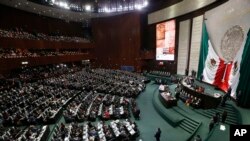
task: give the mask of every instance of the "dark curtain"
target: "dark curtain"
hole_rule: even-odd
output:
[[[241,65],[240,70],[240,74],[239,83],[237,88],[237,92],[241,91],[241,94],[236,94],[238,103],[240,106],[250,108],[250,30],[249,30],[247,35],[247,39],[244,48],[244,52],[243,50]]]

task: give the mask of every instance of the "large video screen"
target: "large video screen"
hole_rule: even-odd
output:
[[[174,60],[175,46],[175,36],[176,32],[175,27],[175,20],[170,20],[172,21],[169,21],[157,24],[156,27],[156,60],[170,60],[170,61]]]

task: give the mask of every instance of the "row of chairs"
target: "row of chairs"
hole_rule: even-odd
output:
[[[201,108],[202,100],[203,99],[194,96],[190,94],[189,94],[183,90],[181,90],[179,98],[188,106],[190,105],[195,108]]]

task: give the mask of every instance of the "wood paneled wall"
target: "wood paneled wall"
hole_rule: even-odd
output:
[[[137,71],[140,70],[141,59],[140,54],[141,41],[140,18],[140,14],[136,12],[132,13],[129,13],[121,15],[104,18],[100,18],[92,19],[91,24],[92,22],[92,27],[94,42],[95,43],[94,48],[94,54],[95,58],[93,61],[93,65],[97,67],[101,67],[110,68],[120,69],[120,66],[134,66]]]

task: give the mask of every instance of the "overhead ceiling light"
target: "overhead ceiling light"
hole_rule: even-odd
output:
[[[91,11],[91,5],[85,5],[85,10],[87,11]]]
[[[106,7],[104,7],[104,12],[110,13],[111,12],[110,9],[109,9]]]
[[[57,3],[54,3],[58,5],[61,7],[66,9],[70,9],[71,8],[67,5],[69,4],[65,2],[61,2],[61,1]]]
[[[137,5],[135,5],[135,9],[141,10],[142,8],[143,7],[139,4]]]

